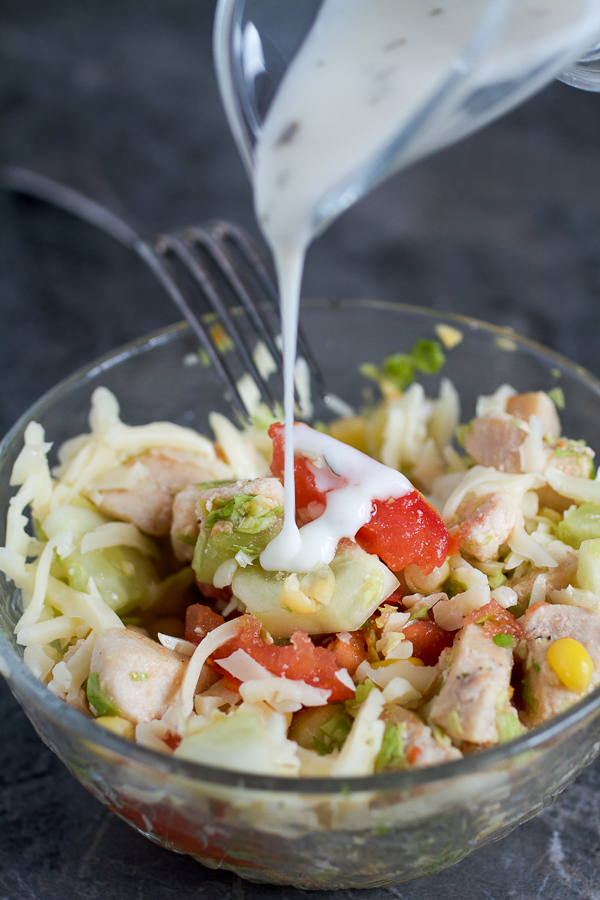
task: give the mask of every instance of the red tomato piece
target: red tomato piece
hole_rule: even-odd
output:
[[[337,636],[329,648],[334,654],[339,668],[345,668],[352,677],[355,673],[357,668],[364,660],[368,659],[368,652],[366,646],[364,633],[361,631],[349,632],[349,639],[343,641]]]
[[[224,618],[205,605],[199,604],[192,604],[186,610],[185,633],[185,639],[197,645],[206,635],[224,622]]]
[[[412,622],[403,629],[406,639],[413,643],[413,656],[421,660],[425,666],[434,666],[438,661],[442,650],[453,645],[454,633],[446,631],[435,623],[427,620]]]
[[[510,612],[499,604],[496,600],[492,599],[488,604],[474,611],[463,619],[463,626],[473,623],[483,625],[485,636],[492,638],[498,634],[507,634],[513,636],[518,642],[523,636],[523,632],[521,626]]]
[[[450,543],[448,531],[437,511],[415,489],[406,495],[393,501],[374,501],[372,519],[356,534],[356,540],[365,550],[378,556],[394,571],[399,571],[409,564],[416,563],[426,575],[445,561]],[[305,512],[311,503],[326,504],[326,493],[318,489],[308,460],[298,454],[295,458],[295,489],[297,516],[303,522],[316,517]],[[283,478],[284,464],[284,425],[275,422],[269,429],[269,434],[273,441],[273,458],[270,468],[274,476]],[[455,542],[451,546],[456,553]]]
[[[433,569],[442,565],[446,558],[449,544],[448,531],[439,514],[417,491],[413,490],[404,496],[392,501],[374,501],[372,519],[357,532],[356,540],[366,551],[378,555],[388,567],[394,571],[400,571],[410,564],[417,564],[424,574],[430,574]]]
[[[298,631],[291,636],[291,644],[280,647],[274,644],[266,644],[260,636],[261,624],[257,619],[247,615],[240,617],[240,632],[212,654],[213,661],[218,665],[218,660],[228,657],[237,649],[242,649],[274,675],[295,680],[301,680],[313,686],[331,691],[328,702],[344,701],[355,694],[334,675],[341,668],[336,660],[335,653],[323,647],[316,647],[307,635]]]
[[[294,462],[295,494],[296,504],[296,515],[303,522],[309,521],[317,517],[306,513],[310,503],[322,504],[324,510],[326,499],[326,492],[320,491],[316,486],[314,474],[310,467],[309,462],[306,458],[296,454]],[[271,471],[274,476],[284,480],[284,460],[285,452],[284,427],[282,423],[274,423],[270,427],[268,432],[273,441],[273,456],[271,464]]]

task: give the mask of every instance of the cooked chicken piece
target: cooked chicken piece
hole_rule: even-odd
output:
[[[197,485],[189,485],[177,493],[173,499],[172,509],[171,542],[175,557],[179,562],[186,563],[193,561],[195,546],[181,539],[183,537],[195,541],[199,534],[198,515],[196,509],[199,496]]]
[[[535,725],[551,718],[580,699],[583,695],[592,691],[600,682],[600,616],[580,607],[554,604],[540,603],[531,608],[520,620],[528,647],[523,695],[527,706],[528,724]],[[562,683],[548,661],[548,650],[556,640],[567,637],[574,639],[583,645],[591,658],[595,668],[589,687],[583,694],[567,689]]]
[[[577,570],[578,554],[575,550],[568,555],[566,559],[553,569],[543,570],[533,566],[523,578],[513,582],[509,582],[508,586],[517,593],[518,603],[522,608],[528,605],[535,580],[540,576],[540,584],[544,589],[544,600],[552,591],[564,589],[574,582]]]
[[[476,463],[488,467],[494,467],[503,472],[512,473],[520,473],[522,469],[520,448],[528,435],[526,430],[518,426],[515,422],[508,418],[488,416],[473,419],[465,434],[464,441],[466,450]]]
[[[186,485],[214,480],[214,473],[200,462],[195,462],[191,456],[173,451],[164,454],[157,450],[153,450],[146,454],[129,461],[115,472],[115,480],[125,470],[137,468],[138,477],[133,482],[132,486],[117,489],[103,488],[103,484],[110,485],[111,473],[106,473],[88,492],[91,499],[101,511],[115,518],[132,522],[145,532],[157,536],[169,535],[171,523],[173,496]]]
[[[460,528],[460,547],[461,551],[483,562],[497,560],[500,548],[509,538],[517,525],[523,525],[523,515],[518,504],[509,494],[503,491],[497,491],[489,494],[464,500],[459,506],[456,514]]]
[[[111,628],[98,635],[95,642],[89,672],[98,674],[100,689],[117,708],[120,716],[134,723],[148,722],[163,715],[168,707],[174,700],[182,680],[187,660],[178,654],[163,647],[149,638],[123,628]]]
[[[504,707],[504,698],[508,696],[513,657],[512,649],[496,645],[491,638],[485,636],[482,627],[470,623],[461,630],[448,659],[450,664],[444,673],[441,691],[433,701],[430,712],[430,719],[444,729],[454,741],[485,745],[497,743],[499,739],[496,716],[499,707]]]
[[[594,474],[593,460],[595,455],[593,450],[581,442],[571,441],[561,437],[553,446],[547,465],[558,469],[566,474],[584,478],[592,478]]]
[[[541,420],[544,426],[544,435],[550,438],[558,438],[561,432],[561,426],[555,405],[549,396],[543,391],[512,395],[508,399],[506,405],[506,413],[529,423],[530,416],[535,415]]]
[[[283,506],[284,496],[283,485],[279,479],[272,477],[263,477],[247,481],[242,480],[220,487],[213,488],[199,492],[198,517],[201,526],[205,520],[206,516],[204,512],[210,513],[214,507],[215,500],[218,500],[221,506],[238,495],[255,496],[263,496],[273,508]]]
[[[381,718],[386,724],[397,723],[403,725],[403,732],[404,750],[406,758],[412,768],[421,768],[462,757],[461,751],[451,745],[447,737],[443,740],[437,740],[432,730],[414,713],[393,702],[385,704]]]

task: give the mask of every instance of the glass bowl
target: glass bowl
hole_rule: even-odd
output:
[[[43,740],[92,794],[140,832],[165,847],[193,856],[206,866],[227,868],[250,880],[314,889],[365,887],[391,884],[430,874],[457,862],[477,847],[501,837],[551,802],[600,751],[600,689],[542,727],[509,743],[427,769],[344,779],[266,777],[210,767],[167,757],[109,733],[52,695],[25,667],[13,633],[20,606],[19,591],[1,575],[0,582],[0,669]],[[556,354],[504,330],[469,319],[405,306],[359,301],[306,303],[303,308],[304,324],[331,391],[359,406],[367,384],[357,371],[360,361],[378,362],[387,354],[409,349],[419,336],[434,337],[437,324],[450,324],[464,333],[461,344],[450,352],[441,374],[453,380],[462,396],[462,421],[473,415],[476,396],[509,381],[519,392],[560,386],[565,396],[564,433],[600,448],[600,384],[589,373]],[[178,325],[133,343],[84,369],[45,395],[14,427],[0,446],[0,518],[2,534],[10,495],[9,475],[29,420],[41,421],[55,446],[86,429],[91,392],[99,385],[107,386],[120,398],[123,420],[134,425],[165,418],[207,432],[207,414],[212,408],[228,412],[221,386],[213,370],[183,363],[196,344],[187,326]],[[424,378],[426,390],[435,391],[439,377]]]

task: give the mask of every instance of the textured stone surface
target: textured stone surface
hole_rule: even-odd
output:
[[[600,267],[600,97],[555,84],[506,119],[389,182],[336,223],[310,252],[305,288],[306,295],[363,296],[421,304],[476,316],[512,327],[563,352],[600,374]],[[211,0],[3,0],[0,21],[0,160],[69,172],[116,199],[145,233],[214,216],[230,217],[253,228],[250,191],[219,106],[210,53]],[[16,202],[0,195],[0,430],[4,432],[38,395],[91,358],[177,317],[150,278],[126,251],[66,216],[33,203]],[[94,802],[41,743],[3,683],[0,687],[0,900],[204,898],[208,900],[283,900],[301,895],[297,891],[248,885],[230,874],[211,872],[152,845]],[[600,899],[600,768],[591,766],[549,809],[500,842],[477,852],[449,872],[399,888],[336,893],[336,899],[459,900]]]

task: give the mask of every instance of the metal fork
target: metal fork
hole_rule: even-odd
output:
[[[245,230],[230,222],[215,220],[200,226],[190,226],[163,233],[148,241],[139,236],[130,225],[110,210],[78,191],[42,174],[17,166],[2,166],[0,170],[0,184],[8,190],[43,200],[75,215],[98,228],[137,254],[153,273],[189,324],[225,386],[225,395],[237,413],[250,424],[251,418],[223,349],[223,331],[214,325],[217,318],[229,339],[227,349],[235,349],[244,371],[250,374],[258,388],[261,398],[274,414],[277,410],[271,390],[253,358],[250,336],[237,326],[234,308],[242,307],[258,338],[265,344],[281,375],[282,359],[278,345],[279,311],[278,295],[272,276],[259,248]],[[308,365],[317,394],[326,402],[328,397],[321,371],[304,335],[299,331],[298,348]],[[275,317],[267,313],[275,310]]]

